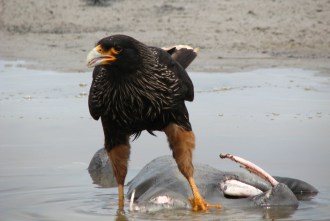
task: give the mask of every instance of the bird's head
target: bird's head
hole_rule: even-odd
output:
[[[120,70],[125,71],[136,70],[140,63],[141,63],[141,59],[139,47],[141,47],[141,43],[131,37],[123,35],[114,35],[102,39],[96,44],[95,48],[90,51],[87,57],[87,67],[93,67],[101,65],[105,65],[114,67]]]

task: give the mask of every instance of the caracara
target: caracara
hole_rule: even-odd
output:
[[[193,177],[192,152],[195,145],[195,138],[191,126],[187,109],[184,101],[192,101],[194,97],[193,84],[185,69],[196,56],[196,50],[190,47],[176,47],[165,49],[148,46],[131,37],[123,35],[113,35],[100,40],[92,51],[87,55],[87,67],[94,67],[93,76],[89,97],[89,108],[91,116],[96,120],[101,119],[105,140],[105,148],[109,156],[118,185],[119,197],[119,210],[124,208],[124,197],[123,188],[125,180],[130,152],[130,144],[129,140],[132,135],[136,138],[145,130],[152,134],[155,131],[163,131],[167,136],[169,144],[180,171],[189,182],[193,195],[191,201],[193,211],[204,210],[214,205],[207,204],[201,196],[195,184]]]

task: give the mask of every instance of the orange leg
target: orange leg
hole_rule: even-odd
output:
[[[171,148],[173,152],[173,156],[177,163],[178,167],[180,171],[185,177],[188,181],[190,185],[193,195],[193,199],[190,199],[192,206],[193,211],[205,211],[209,208],[223,208],[219,205],[211,205],[206,203],[200,194],[193,178],[193,171],[194,169],[192,163],[192,152],[195,146],[195,137],[192,131],[187,131],[179,126],[175,124],[169,124],[164,130],[168,138],[169,143]]]
[[[209,208],[215,208],[219,209],[223,207],[221,205],[217,205],[209,204],[203,199],[198,190],[194,180],[193,177],[189,177],[191,178],[188,178],[188,181],[192,190],[194,198],[189,200],[192,206],[192,210],[195,211],[205,211]]]
[[[129,157],[130,153],[130,148],[128,144],[124,144],[113,147],[109,150],[111,151],[108,151],[108,155],[110,160],[112,164],[112,166],[118,185],[118,198],[119,196],[118,205],[119,209],[122,210],[124,207],[124,185],[127,172],[128,162]]]

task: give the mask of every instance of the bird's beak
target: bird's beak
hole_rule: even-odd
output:
[[[112,47],[110,50],[106,51],[105,52],[101,46],[102,45],[98,45],[88,53],[86,63],[87,63],[87,67],[94,67],[98,65],[110,64],[114,61],[116,60],[116,55],[118,54]]]

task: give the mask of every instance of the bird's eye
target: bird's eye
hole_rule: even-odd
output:
[[[98,48],[97,46],[97,51],[100,53],[104,52],[103,51],[102,47],[100,45]]]

